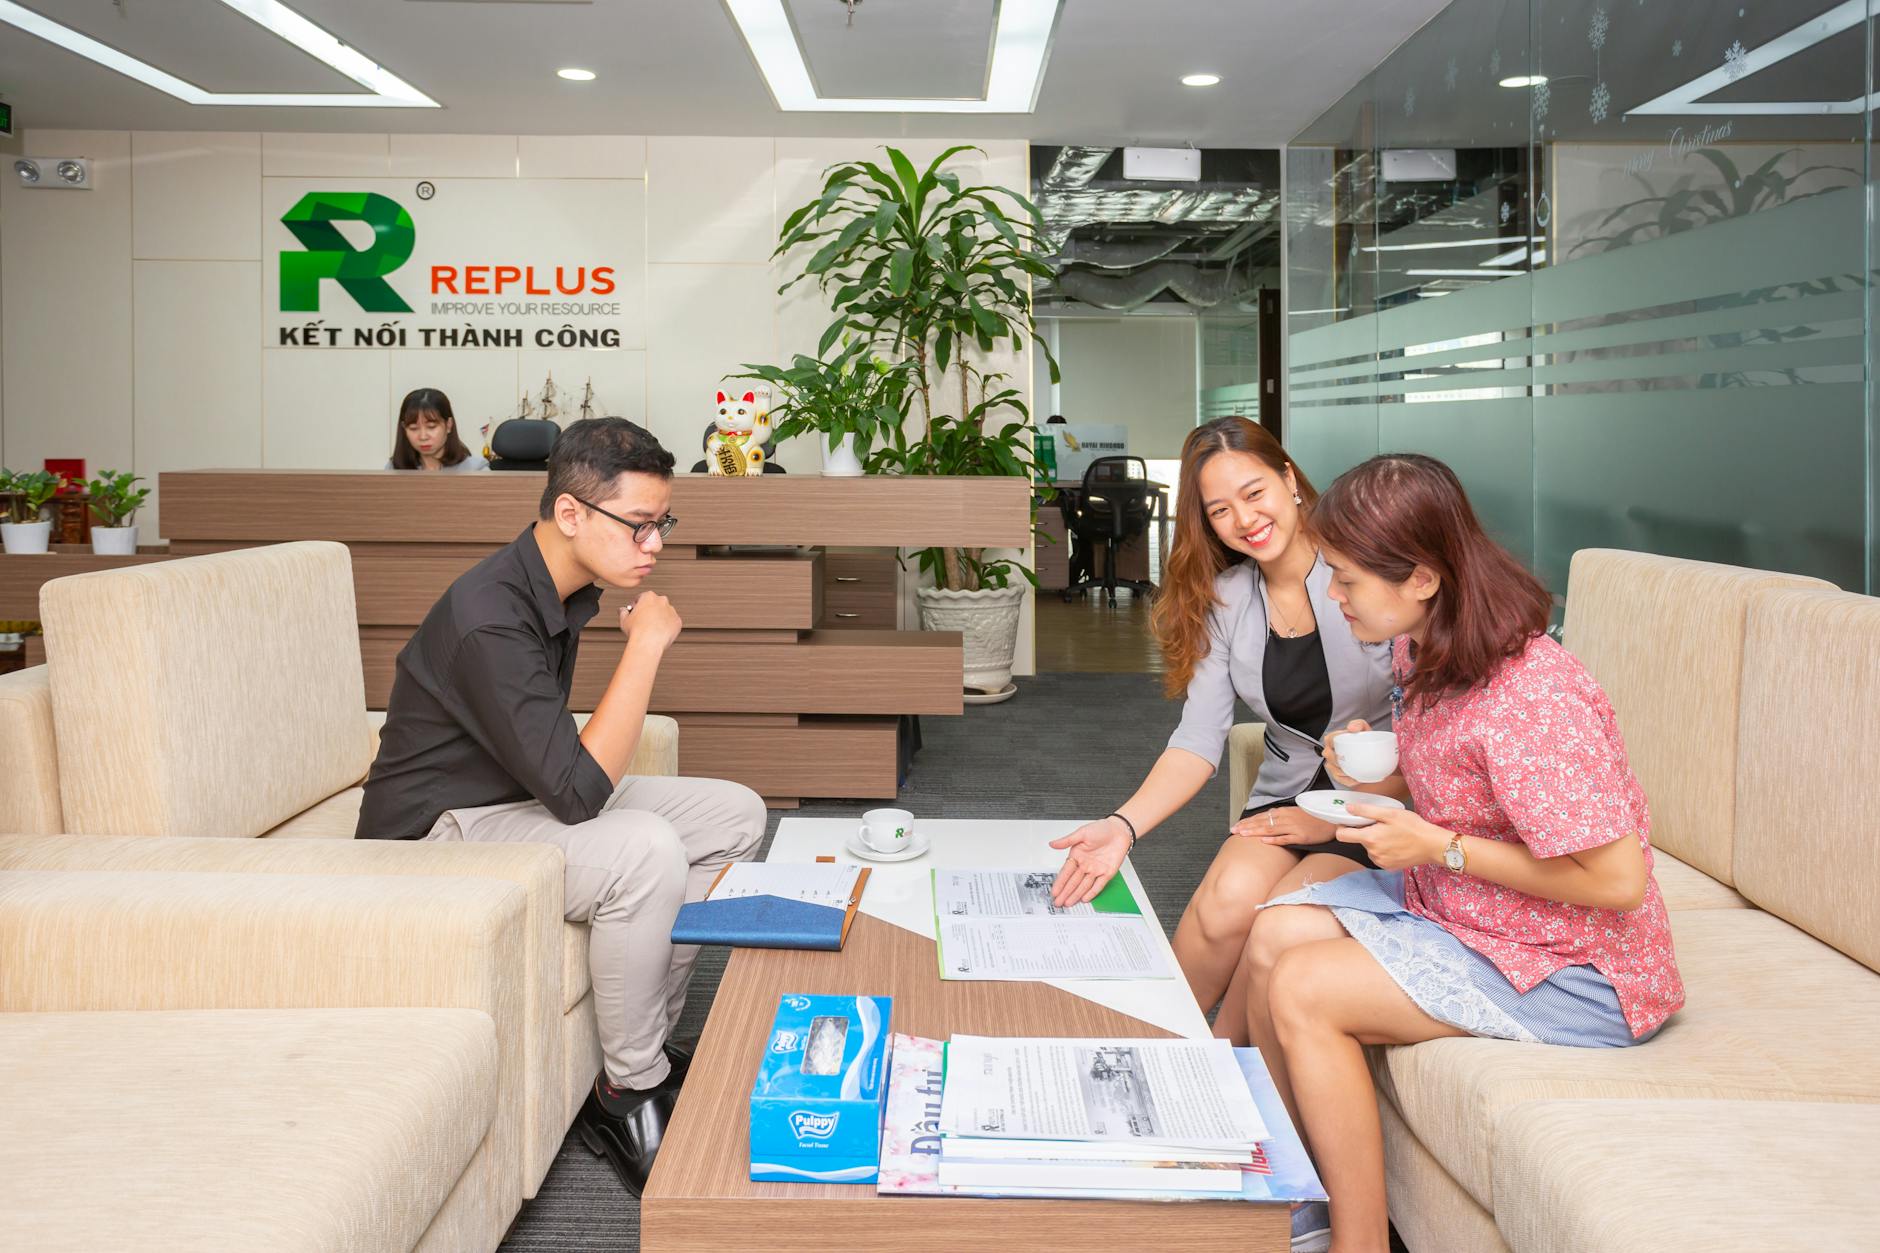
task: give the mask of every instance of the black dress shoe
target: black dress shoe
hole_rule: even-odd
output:
[[[575,1127],[585,1145],[598,1156],[606,1158],[623,1183],[637,1196],[643,1192],[668,1125],[679,1088],[676,1076],[645,1092],[603,1088],[605,1080],[599,1078],[576,1119]]]

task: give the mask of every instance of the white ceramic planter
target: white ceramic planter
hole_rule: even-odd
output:
[[[865,475],[864,467],[854,451],[854,433],[848,433],[835,440],[826,436],[822,438],[823,458],[823,475],[827,477],[855,477]]]
[[[49,546],[49,540],[52,524],[50,520],[29,523],[0,523],[0,543],[7,554],[47,553]]]
[[[923,630],[962,632],[964,685],[988,693],[1002,693],[1010,682],[1021,609],[1026,588],[1021,586],[973,591],[922,588],[917,592]]]
[[[135,555],[137,548],[138,527],[134,525],[117,527],[92,527],[90,533],[94,555]]]

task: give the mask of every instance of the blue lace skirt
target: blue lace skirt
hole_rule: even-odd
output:
[[[1591,965],[1567,966],[1522,995],[1492,962],[1436,923],[1406,910],[1404,899],[1404,874],[1400,871],[1355,871],[1302,889],[1266,904],[1310,904],[1328,907],[1348,933],[1358,940],[1427,1015],[1477,1036],[1581,1047],[1623,1047],[1642,1042],[1631,1035],[1612,984]]]

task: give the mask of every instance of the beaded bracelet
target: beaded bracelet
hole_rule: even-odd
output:
[[[1107,816],[1117,818],[1125,823],[1131,838],[1131,845],[1132,849],[1138,838],[1136,830],[1128,818],[1118,812],[1114,812]]]

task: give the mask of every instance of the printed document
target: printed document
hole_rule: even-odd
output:
[[[943,980],[1145,979],[1174,977],[1161,943],[1122,876],[1117,874],[1093,901],[1060,909],[1050,903],[1055,870],[1026,871],[938,869],[932,871],[937,945]]]
[[[945,1135],[1013,1139],[1118,1141],[1200,1148],[1250,1148],[1269,1135],[1230,1044],[1224,1040],[1034,1039],[955,1036],[948,1046],[940,1125]]]

